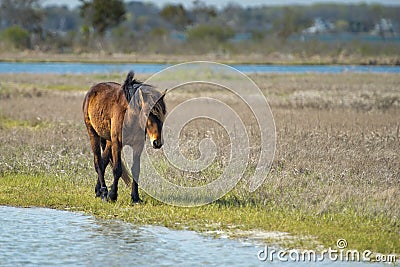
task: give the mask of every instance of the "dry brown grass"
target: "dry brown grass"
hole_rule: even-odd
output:
[[[328,55],[329,53],[322,55],[311,55],[291,53],[271,52],[266,53],[267,49],[261,44],[260,52],[244,53],[242,52],[252,50],[248,46],[240,53],[227,53],[213,52],[204,54],[190,53],[182,54],[182,49],[179,49],[179,53],[132,53],[128,54],[118,53],[86,53],[64,54],[35,51],[12,52],[0,51],[0,58],[4,61],[33,62],[112,62],[119,63],[123,62],[128,63],[136,62],[163,63],[174,63],[203,60],[223,62],[228,64],[235,63],[272,64],[335,64],[358,65],[362,64],[369,65],[399,65],[400,59],[395,53],[386,55],[376,54],[368,56],[355,53],[347,55]]]
[[[258,192],[260,200],[297,208],[316,213],[353,209],[362,214],[378,214],[398,219],[400,208],[400,80],[399,75],[347,74],[338,75],[303,75],[291,76],[281,75],[254,77],[255,81],[260,84],[271,103],[275,119],[278,139],[274,165],[265,185]]]
[[[303,75],[256,75],[252,77],[269,100],[276,123],[277,143],[275,159],[270,173],[262,187],[252,194],[247,193],[241,185],[232,194],[240,201],[246,199],[258,205],[265,205],[298,210],[314,214],[323,214],[327,212],[344,212],[349,209],[363,215],[386,216],[395,220],[400,217],[400,76],[393,74],[336,74],[328,75],[307,74]],[[106,77],[75,75],[32,75],[23,76],[2,74],[1,78],[0,101],[0,131],[2,139],[0,146],[0,176],[9,173],[48,173],[58,176],[67,175],[80,179],[92,179],[94,184],[95,173],[92,167],[92,157],[81,114],[81,105],[84,93],[93,82],[105,80],[123,80],[117,74]],[[200,125],[194,124],[186,130],[182,141],[184,154],[194,157],[198,156],[198,151],[192,148],[206,135],[223,141],[218,156],[225,156],[226,139],[223,131],[214,129],[204,120]],[[191,92],[184,94],[172,94],[168,101],[169,108],[195,94]],[[203,183],[217,174],[218,169],[198,175],[196,182]],[[78,90],[55,91],[62,82]],[[235,104],[234,97],[219,94],[219,98]],[[252,156],[257,156],[257,147],[253,147]],[[247,126],[251,128],[254,121],[250,119]],[[224,167],[224,159],[219,162]],[[257,141],[256,133],[252,138]]]

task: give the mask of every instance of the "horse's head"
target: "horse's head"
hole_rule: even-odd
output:
[[[162,147],[163,143],[162,135],[161,134],[164,120],[166,111],[164,100],[163,98],[164,98],[165,93],[164,93],[154,106],[149,115],[146,124],[146,131],[151,143],[153,147],[153,148],[158,149]]]
[[[134,79],[134,73],[130,71],[122,87],[123,91],[133,113],[139,115],[139,123],[140,129],[144,129],[148,136],[153,147],[153,148],[158,149],[162,147],[163,143],[161,134],[166,112],[166,106],[164,101],[165,91],[161,93],[152,86],[141,82]]]
[[[145,127],[147,135],[148,135],[153,148],[157,149],[161,148],[163,144],[162,134],[162,129],[166,113],[166,106],[164,101],[164,97],[166,92],[161,93],[154,89],[150,87],[152,90],[146,92],[146,100],[142,93],[141,89],[139,93],[141,96],[142,105],[144,105],[145,114],[148,115]]]

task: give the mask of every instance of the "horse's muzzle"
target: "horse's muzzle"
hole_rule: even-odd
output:
[[[156,149],[160,149],[161,148],[163,144],[162,144],[161,140],[154,140],[153,143],[153,148]]]

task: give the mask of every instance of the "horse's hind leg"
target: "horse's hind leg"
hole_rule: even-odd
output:
[[[118,181],[122,174],[121,152],[121,146],[122,148],[121,142],[117,141],[119,140],[114,140],[111,145],[111,149],[112,153],[111,154],[112,158],[113,172],[114,179],[113,184],[109,193],[109,197],[111,201],[116,201],[118,197]]]
[[[100,142],[100,138],[92,127],[89,126],[88,129],[89,136],[92,149],[94,156],[94,166],[96,171],[98,175],[98,179],[96,187],[96,196],[101,196],[103,200],[107,199],[108,192],[106,184],[104,178],[105,167],[102,158],[101,153]]]
[[[100,142],[102,150],[101,159],[102,157],[103,167],[104,169],[105,170],[110,162],[111,152],[111,143],[105,139],[101,138],[100,137]],[[98,179],[95,189],[96,197],[100,197],[101,196],[101,192],[100,191],[101,187],[100,180]],[[102,172],[104,173],[106,171]]]

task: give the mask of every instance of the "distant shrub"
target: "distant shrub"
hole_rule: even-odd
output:
[[[255,42],[259,42],[263,40],[264,40],[265,36],[265,32],[258,30],[253,30],[251,33],[251,40]]]
[[[234,37],[236,32],[232,29],[228,27],[213,25],[199,25],[194,27],[190,28],[186,31],[187,40],[191,42],[194,42],[208,40],[214,40],[218,42],[225,42]]]
[[[30,47],[30,36],[28,31],[20,27],[20,26],[15,25],[5,29],[1,34],[2,39],[4,43],[18,49],[25,49]]]

